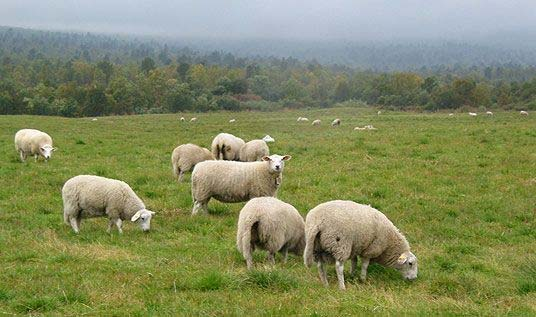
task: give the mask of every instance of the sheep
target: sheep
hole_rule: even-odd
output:
[[[520,115],[528,115],[530,114],[526,111],[520,111]]]
[[[182,183],[183,177],[185,172],[191,171],[197,163],[207,160],[214,160],[212,153],[207,149],[194,144],[182,144],[173,150],[171,158],[173,170],[174,175],[178,177],[178,181]]]
[[[312,123],[313,126],[316,126],[321,124],[321,120],[317,119],[318,120],[314,120]]]
[[[303,117],[299,117],[297,120],[297,122],[307,122],[310,120],[307,118]]]
[[[265,141],[261,140],[253,140],[244,144],[240,149],[239,153],[239,157],[240,161],[245,162],[261,161],[263,157],[269,156],[269,149]]]
[[[186,121],[187,120],[183,117],[181,117],[180,120],[182,122]]]
[[[253,265],[252,253],[256,247],[268,251],[268,259],[271,265],[275,265],[275,253],[280,251],[283,255],[285,264],[286,263],[289,251],[301,257],[305,246],[304,229],[305,224],[303,218],[293,206],[276,198],[270,197],[259,197],[249,200],[240,212],[237,228],[237,248],[246,261],[247,268],[251,269]]]
[[[476,117],[477,115],[477,113],[471,112],[469,112],[469,116],[471,116]]]
[[[493,112],[489,111],[488,112],[487,110],[486,115],[491,116],[493,116]]]
[[[237,161],[240,159],[239,155],[241,147],[245,145],[244,140],[235,136],[231,134],[225,133],[220,133],[214,138],[212,143],[211,148],[213,155],[216,160],[233,160]]]
[[[452,117],[454,116],[454,113],[448,113],[450,114],[447,116]]]
[[[306,245],[304,253],[304,262],[307,267],[311,266],[313,259],[317,262],[320,278],[324,285],[329,285],[324,267],[324,262],[335,262],[339,288],[344,290],[344,261],[351,259],[351,272],[353,276],[356,270],[358,255],[362,260],[360,279],[362,281],[366,280],[367,268],[371,260],[387,267],[392,267],[400,271],[405,279],[412,280],[417,277],[417,258],[410,250],[409,244],[405,238],[384,214],[368,205],[359,204],[352,201],[335,200],[320,204],[314,208],[307,214],[305,227],[306,237]]]
[[[271,142],[275,142],[275,139],[268,135],[266,135],[266,136],[262,138],[262,140],[268,143]]]
[[[355,127],[354,130],[377,130],[374,126],[370,125],[367,125],[361,128],[362,127]]]
[[[41,155],[47,162],[51,157],[53,152],[57,150],[57,148],[53,147],[53,142],[51,137],[47,133],[34,129],[21,129],[16,133],[14,138],[15,148],[19,155],[22,162],[24,162],[28,155],[33,155],[36,162]]]
[[[381,115],[382,111],[378,111],[377,114],[378,116]]]
[[[362,127],[356,127],[353,129],[357,131],[360,130],[367,130],[367,128],[366,127],[360,128]]]
[[[99,119],[96,118],[94,118],[90,121],[97,121]]]
[[[192,175],[192,189],[193,207],[192,214],[194,215],[201,211],[207,212],[207,205],[210,199],[214,198],[220,201],[229,203],[246,201],[252,198],[257,197],[270,196],[275,197],[282,181],[282,173],[285,161],[292,159],[290,155],[272,155],[263,157],[263,161],[257,162],[206,161],[198,163],[194,168]]]
[[[190,122],[195,122],[198,120],[196,119],[198,118],[194,117],[190,119]]]
[[[338,119],[334,119],[331,124],[331,126],[340,126],[341,122],[341,120],[337,118]]]
[[[229,123],[232,123],[236,122],[236,119],[233,119],[229,120]]]
[[[142,201],[134,192],[129,185],[121,181],[98,176],[88,175],[78,175],[66,181],[62,189],[62,195],[64,210],[64,222],[72,227],[73,231],[78,234],[82,218],[101,217],[107,216],[109,221],[107,232],[110,233],[115,223],[119,233],[122,233],[122,224],[123,220],[130,219],[132,222],[139,221],[140,228],[145,232],[149,230],[151,220],[155,213],[147,209]]]

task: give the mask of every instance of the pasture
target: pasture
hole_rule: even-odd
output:
[[[536,315],[536,116],[499,112],[492,116],[469,117],[466,113],[456,115],[385,112],[378,116],[374,109],[338,109],[265,113],[222,113],[131,116],[75,119],[31,116],[0,116],[0,314],[64,315],[352,315],[367,312],[386,314]],[[346,292],[338,291],[334,266],[328,265],[329,289],[321,286],[316,268],[306,269],[301,257],[291,256],[285,265],[278,255],[275,267],[266,266],[265,252],[255,251],[255,270],[249,272],[235,245],[236,224],[242,204],[224,204],[211,200],[208,215],[191,216],[191,199],[189,182],[178,184],[171,171],[170,156],[174,147],[185,142],[208,147],[218,132],[228,132],[249,140],[269,134],[277,141],[269,144],[271,153],[293,155],[285,167],[279,198],[294,205],[302,215],[321,202],[337,199],[347,199],[369,204],[385,213],[406,236],[419,260],[419,277],[413,282],[403,281],[398,272],[371,264],[367,282],[348,279]],[[66,179],[79,174],[93,174],[125,180],[155,214],[150,233],[144,234],[136,224],[124,223],[124,235],[106,233],[107,220],[103,218],[83,220],[80,235],[63,223],[61,188]],[[35,128],[50,133],[58,150],[48,163],[31,159],[21,164],[13,144],[13,135],[20,128]],[[354,127],[370,124],[378,129],[371,131],[353,131]],[[333,128],[328,125],[336,116],[342,119],[341,127]],[[181,116],[199,118],[195,123],[178,121]],[[296,123],[297,116],[309,117],[310,123]],[[310,126],[313,119],[323,119],[320,126]]]

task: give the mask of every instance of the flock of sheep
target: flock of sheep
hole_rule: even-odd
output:
[[[321,281],[328,285],[324,263],[335,262],[337,275],[340,289],[345,289],[344,276],[344,262],[351,259],[351,273],[355,274],[358,258],[362,258],[360,280],[365,280],[368,265],[370,261],[399,270],[406,279],[411,280],[417,277],[417,259],[411,251],[405,238],[384,214],[370,206],[348,201],[335,200],[318,205],[309,212],[305,220],[292,205],[275,198],[282,181],[282,174],[285,162],[291,159],[290,155],[270,155],[267,143],[275,141],[268,135],[261,140],[253,140],[246,143],[240,138],[228,133],[221,133],[214,138],[210,151],[194,144],[182,144],[172,151],[172,167],[175,175],[181,183],[185,172],[192,171],[191,184],[193,203],[192,215],[207,211],[208,202],[212,198],[225,203],[247,202],[239,214],[236,245],[246,262],[248,270],[253,267],[252,253],[256,247],[268,251],[268,259],[273,265],[277,251],[282,253],[286,262],[288,251],[303,257],[307,267],[316,261]],[[108,233],[115,227],[122,234],[122,221],[138,222],[143,231],[148,231],[155,212],[149,210],[128,184],[122,181],[93,175],[78,175],[66,181],[62,189],[62,196],[64,208],[64,222],[72,227],[74,233],[79,233],[82,218],[107,217],[109,221]],[[15,134],[15,147],[23,162],[30,154],[37,161],[39,155],[49,160],[54,150],[52,138],[44,132],[32,129],[22,129]],[[335,119],[331,125],[339,125],[341,120]]]

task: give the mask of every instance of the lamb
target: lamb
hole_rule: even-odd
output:
[[[197,163],[207,160],[213,160],[214,158],[211,152],[207,149],[194,144],[184,144],[177,147],[173,150],[171,158],[173,170],[174,175],[178,177],[178,181],[182,183],[183,177],[185,172],[191,171]]]
[[[275,142],[275,139],[268,135],[267,135],[261,139],[267,143],[271,142]]]
[[[140,228],[145,232],[149,230],[151,220],[155,213],[147,209],[142,201],[134,192],[129,185],[121,181],[98,176],[88,175],[78,175],[66,181],[62,189],[62,196],[64,208],[64,222],[68,225],[70,224],[75,233],[79,233],[81,218],[102,217],[106,216],[109,218],[108,233],[110,233],[114,223],[121,234],[123,220],[130,219],[132,222],[139,221]]]
[[[360,279],[362,281],[366,280],[367,268],[371,260],[387,267],[392,267],[400,271],[405,279],[412,280],[417,277],[417,258],[410,250],[410,246],[405,238],[384,214],[368,205],[364,205],[349,201],[336,200],[320,204],[311,210],[307,215],[305,228],[306,236],[306,245],[304,253],[304,262],[307,267],[311,266],[313,259],[317,262],[320,278],[324,285],[328,285],[324,262],[335,262],[339,288],[344,290],[344,262],[351,258],[351,274],[355,274],[358,255],[362,260]]]
[[[469,112],[469,116],[471,116],[476,117],[477,115],[477,113],[471,112]]]
[[[15,135],[14,142],[16,151],[19,153],[21,161],[24,162],[28,155],[33,155],[36,162],[41,155],[47,162],[51,157],[53,152],[57,150],[53,145],[52,139],[47,133],[34,129],[20,129]]]
[[[236,161],[240,159],[240,151],[241,147],[245,145],[244,140],[235,136],[231,134],[225,133],[220,133],[214,138],[211,146],[212,154],[216,160],[234,160]]]
[[[321,120],[317,119],[313,121],[312,124],[314,126],[320,125],[321,124]]]
[[[270,197],[260,197],[254,198],[247,202],[240,212],[237,229],[237,248],[246,261],[247,268],[251,269],[253,265],[252,253],[256,247],[268,251],[268,260],[273,266],[275,263],[275,253],[280,251],[283,255],[285,264],[286,263],[289,251],[297,255],[301,256],[305,247],[304,228],[305,224],[303,218],[293,206],[276,198]]]
[[[252,198],[257,197],[270,196],[275,197],[282,181],[282,172],[284,168],[284,163],[292,158],[290,155],[281,156],[279,155],[263,156],[263,161],[257,162],[208,161],[201,162],[196,165],[192,173],[192,189],[193,207],[192,214],[194,215],[201,211],[207,212],[207,205],[210,199],[214,198],[222,202],[230,203],[247,201]]]
[[[488,112],[487,110],[486,115],[491,116],[493,116],[493,112],[489,111]]]
[[[195,122],[198,120],[196,119],[198,118],[194,117],[190,119],[190,122]]]
[[[528,115],[530,114],[526,111],[520,111],[520,115]]]
[[[239,157],[240,161],[245,162],[249,162],[260,161],[264,157],[269,155],[269,149],[265,141],[261,140],[253,140],[246,143],[240,149],[239,153]]]
[[[334,119],[331,124],[331,126],[340,126],[341,122],[341,120],[337,118],[338,119]]]

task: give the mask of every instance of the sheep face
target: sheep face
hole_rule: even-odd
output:
[[[132,215],[131,221],[134,222],[139,221],[139,224],[142,230],[145,232],[150,230],[150,226],[151,218],[156,213],[146,209],[142,209],[137,212],[133,217]]]
[[[264,156],[261,160],[269,162],[269,168],[270,172],[275,173],[280,173],[283,171],[284,165],[284,161],[290,160],[292,156],[288,155],[282,156],[274,154],[275,155],[268,156]]]
[[[53,152],[57,149],[49,145],[45,145],[39,148],[40,152],[40,153],[45,159],[46,160],[50,159],[52,155],[52,151]]]
[[[405,280],[413,280],[417,278],[418,271],[418,267],[417,258],[413,253],[408,251],[401,254],[397,261],[396,269],[399,270]]]

